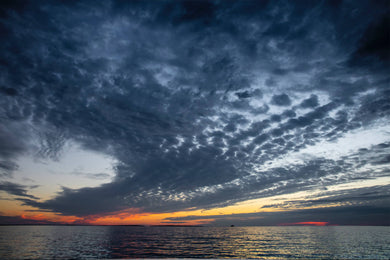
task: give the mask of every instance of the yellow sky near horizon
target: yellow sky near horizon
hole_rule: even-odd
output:
[[[316,197],[317,199],[324,198],[328,196],[327,192],[342,191],[365,187],[372,187],[380,185],[390,185],[390,177],[382,177],[382,178],[363,180],[359,180],[351,183],[347,183],[328,186],[326,191],[322,189],[317,189],[295,192],[293,193],[248,200],[236,203],[232,205],[207,209],[192,209],[180,211],[164,213],[154,213],[144,212],[140,209],[130,209],[108,214],[95,215],[84,217],[70,216],[66,216],[52,212],[46,212],[35,209],[29,206],[22,205],[22,202],[13,200],[12,196],[7,196],[0,200],[0,209],[7,209],[5,216],[21,216],[25,219],[29,219],[62,223],[73,223],[99,225],[148,225],[175,224],[179,222],[184,225],[196,225],[211,224],[215,220],[215,216],[226,216],[226,219],[235,215],[266,212],[289,211],[300,209],[340,206],[340,203],[329,203],[314,207],[314,206],[295,207],[290,205],[288,208],[276,207],[290,201],[304,201],[311,197]],[[178,221],[170,220],[166,218],[178,218],[196,215],[195,220],[182,220]],[[201,217],[197,221],[196,217]]]

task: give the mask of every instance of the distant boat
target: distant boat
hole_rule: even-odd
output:
[[[234,225],[230,225],[230,227],[234,227]]]

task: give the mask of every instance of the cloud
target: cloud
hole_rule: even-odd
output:
[[[295,224],[307,222],[326,222],[330,225],[375,225],[379,226],[384,225],[390,225],[389,221],[387,217],[390,211],[389,207],[361,206],[363,207],[349,206],[343,207],[333,207],[298,210],[294,210],[279,212],[265,212],[257,213],[235,214],[227,215],[197,216],[175,217],[166,218],[166,221],[181,221],[211,219],[215,219],[210,225],[229,226],[232,224],[239,226],[252,226],[285,225],[286,223]]]
[[[390,200],[390,195],[388,189],[390,185],[377,185],[379,186],[361,188],[345,189],[334,191],[328,191],[325,189],[324,191],[317,195],[316,194],[317,198],[313,198],[313,196],[309,196],[298,200],[291,200],[280,203],[268,205],[265,205],[261,208],[283,208],[287,209],[292,207],[293,208],[318,207],[318,206],[325,207],[333,206],[335,205],[339,207],[353,206],[358,207],[374,206],[379,207],[386,207]]]
[[[19,133],[20,134],[24,132],[11,124],[8,128],[2,127],[0,129],[0,156],[3,158],[11,158],[20,153],[23,151],[25,146],[19,137]]]
[[[42,202],[26,194],[22,201],[27,205],[68,215],[84,216],[138,207],[148,212],[166,212],[191,208],[207,208],[226,205],[239,201],[308,189],[317,184],[344,183],[364,176],[363,167],[384,167],[372,169],[370,178],[382,176],[388,168],[387,147],[366,148],[383,152],[380,160],[368,154],[360,162],[345,158],[333,159],[307,156],[302,164],[290,164],[287,159],[307,147],[338,139],[348,133],[389,121],[388,76],[382,59],[359,60],[362,55],[378,55],[371,46],[382,46],[381,23],[374,25],[376,18],[386,14],[380,3],[350,2],[335,6],[327,2],[298,3],[280,2],[238,2],[230,5],[224,2],[194,1],[131,2],[109,1],[98,4],[87,1],[67,3],[53,1],[2,7],[2,34],[0,98],[0,166],[9,172],[16,169],[15,161],[23,154],[57,160],[67,140],[77,143],[84,149],[108,154],[118,162],[112,181],[97,187],[76,189],[64,188],[53,198]],[[285,163],[274,164],[279,158],[285,158]],[[88,176],[95,178],[103,175]]]
[[[16,89],[2,86],[0,88],[0,92],[6,95],[11,96],[17,96],[18,93]]]
[[[12,172],[18,169],[18,165],[15,163],[11,161],[3,160],[4,161],[0,161],[0,177],[11,177],[9,176],[13,173]]]
[[[314,107],[318,106],[319,102],[318,104],[318,96],[312,94],[310,97],[311,98],[306,99],[303,101],[302,102],[300,106],[304,108]]]
[[[4,182],[0,182],[0,191],[3,191],[8,193],[8,194],[31,199],[40,199],[35,196],[27,194],[27,189],[36,187],[35,185],[31,187],[10,182],[8,182],[2,181]]]
[[[390,44],[390,37],[389,33],[390,25],[390,15],[387,13],[372,22],[366,29],[364,33],[360,38],[358,48],[355,52],[350,61],[354,64],[359,64],[366,65],[372,63],[370,60],[375,59],[387,65],[389,64],[390,58],[390,51],[388,47]]]
[[[18,216],[0,216],[0,223],[3,225],[40,225],[44,224],[45,225],[49,225],[58,224],[58,223],[45,220],[40,220],[30,219],[25,217],[25,218]]]
[[[291,101],[288,95],[286,94],[282,94],[278,95],[274,95],[272,99],[272,103],[278,106],[289,106],[291,103]]]

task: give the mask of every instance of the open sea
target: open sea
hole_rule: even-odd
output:
[[[272,259],[300,258],[311,259],[390,259],[390,227],[336,226],[315,227],[305,226],[261,227],[154,227],[120,226],[0,226],[0,259],[39,259],[112,258],[249,258]]]

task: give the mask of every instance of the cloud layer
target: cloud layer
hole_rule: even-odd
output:
[[[389,67],[389,7],[385,1],[310,1],[306,2],[270,1],[154,1],[54,2],[21,2],[2,6],[1,12],[0,97],[0,176],[8,179],[17,168],[17,158],[24,154],[53,159],[59,158],[64,143],[71,141],[80,144],[83,148],[108,154],[117,160],[114,181],[94,188],[64,189],[53,199],[42,201],[10,187],[10,183],[2,184],[3,190],[11,194],[22,196],[21,200],[28,205],[69,215],[83,216],[112,212],[129,208],[140,208],[146,212],[166,212],[191,208],[207,208],[227,205],[240,201],[358,180],[389,176],[389,135],[384,142],[376,142],[336,159],[319,156],[307,156],[300,163],[291,163],[287,160],[309,146],[321,148],[321,143],[336,141],[347,134],[388,124],[390,108]]]

